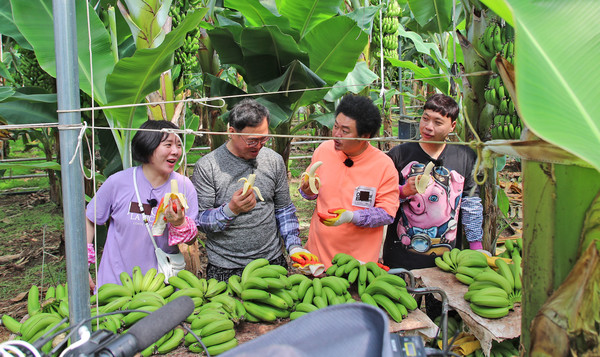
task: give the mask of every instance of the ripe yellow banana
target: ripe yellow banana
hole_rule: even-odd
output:
[[[264,200],[258,187],[254,187],[254,183],[256,178],[256,174],[250,174],[247,178],[245,177],[239,179],[238,182],[244,181],[244,184],[242,194],[243,195],[250,189],[254,190],[258,198],[262,201],[264,201]]]
[[[434,166],[434,162],[429,162],[426,166],[424,171],[422,175],[417,176],[416,181],[416,187],[417,191],[419,194],[423,194],[426,190],[429,184],[431,178],[430,174]]]
[[[166,194],[165,193],[164,201],[163,199],[165,205],[168,204],[171,199],[173,199],[177,198],[185,209],[189,209],[187,202],[187,201],[184,195],[178,191],[178,184],[176,180],[172,178],[171,183],[171,192]]]
[[[301,176],[301,182],[308,181],[310,189],[315,194],[319,193],[318,192],[318,188],[316,187],[316,183],[317,181],[320,185],[320,180],[318,176],[316,176],[316,171],[323,163],[322,161],[318,161],[310,165],[307,169],[307,171],[303,172]]]

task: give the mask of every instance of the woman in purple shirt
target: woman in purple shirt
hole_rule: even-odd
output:
[[[195,222],[198,208],[196,191],[190,179],[173,171],[182,154],[182,141],[175,133],[169,133],[167,129],[179,129],[176,125],[168,121],[149,120],[143,124],[132,140],[132,157],[142,165],[123,170],[112,175],[104,182],[88,205],[86,211],[86,225],[89,263],[95,262],[94,245],[94,224],[108,224],[108,232],[97,277],[97,287],[107,283],[121,284],[119,277],[121,272],[128,272],[131,276],[134,266],[140,266],[142,273],[158,266],[154,246],[144,220],[146,218],[150,227],[155,219],[158,203],[167,193],[171,192],[171,180],[175,179],[178,183],[179,191],[185,195],[189,209],[184,209],[180,200],[174,200],[174,206],[169,204],[163,214],[167,223],[162,235],[154,237],[157,245],[167,253],[179,253],[178,243],[192,243],[197,233]],[[90,276],[90,288],[94,289],[95,285]]]

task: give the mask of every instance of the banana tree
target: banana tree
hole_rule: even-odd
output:
[[[247,89],[243,90],[214,77],[209,77],[212,95],[256,93],[258,101],[268,107],[272,115],[271,128],[276,134],[288,134],[292,132],[291,119],[300,107],[319,102],[327,95],[329,89],[316,89],[325,86],[332,86],[341,81],[370,72],[366,66],[356,66],[357,61],[367,42],[368,35],[365,30],[372,18],[374,11],[361,27],[356,21],[355,14],[339,15],[342,0],[306,1],[281,0],[274,6],[267,7],[257,0],[227,0],[224,4],[227,8],[237,10],[243,18],[227,9],[216,16],[219,25],[207,30],[214,47],[218,53],[221,63],[235,67],[244,79]],[[274,148],[288,161],[290,138],[276,138]],[[226,100],[231,106],[241,99]],[[304,91],[312,88],[317,90]]]
[[[204,14],[200,11],[190,15],[180,26],[164,36],[164,39],[158,47],[137,50],[132,56],[120,59],[115,63],[114,48],[109,31],[94,10],[90,8],[89,25],[85,6],[90,6],[85,2],[76,2],[76,9],[78,41],[78,54],[80,89],[91,96],[93,85],[94,99],[100,106],[134,104],[143,103],[147,95],[159,89],[161,74],[170,69],[172,65],[173,52],[182,45],[185,34],[199,24]],[[56,76],[54,41],[53,27],[52,0],[23,1],[11,0],[12,14],[5,17],[12,20],[21,35],[31,45],[42,68],[52,76]],[[126,129],[139,127],[148,117],[146,111],[135,107],[103,110],[106,117],[119,151],[123,167],[131,166],[130,142],[132,131]],[[91,46],[91,57],[93,68],[93,76],[90,70],[90,59],[89,46]],[[88,43],[88,36],[81,36],[88,33],[88,25],[90,30],[91,44]]]
[[[536,136],[564,150],[545,150],[525,161],[523,169],[524,195],[524,258],[523,285],[528,287],[523,301],[522,340],[526,355],[536,356],[597,355],[600,350],[598,303],[598,229],[600,225],[598,197],[600,190],[600,121],[596,114],[599,109],[594,83],[600,79],[600,71],[597,66],[600,56],[596,46],[589,46],[600,34],[600,27],[586,25],[600,14],[600,4],[591,1],[584,4],[551,0],[528,2],[512,0],[494,2],[485,0],[491,6],[502,6],[493,10],[507,15],[505,20],[514,21],[516,28],[515,59],[516,95],[521,118]],[[577,54],[578,62],[575,67],[565,53]]]

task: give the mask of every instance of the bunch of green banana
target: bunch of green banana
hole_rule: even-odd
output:
[[[182,328],[176,328],[166,333],[155,342],[142,351],[139,355],[146,357],[155,354],[165,354],[177,348],[181,343],[184,337],[185,332]]]
[[[402,8],[401,8],[396,0],[390,0],[387,7],[386,16],[395,17],[401,17],[402,15]]]
[[[453,336],[458,335],[458,332],[462,331],[462,320],[457,320],[457,318],[450,316],[448,316],[447,323],[447,332],[448,336]],[[441,327],[441,315],[439,315],[439,316],[435,318],[433,322],[439,327]]]
[[[348,290],[350,283],[345,278],[334,276],[327,276],[325,277],[302,280],[297,288],[298,304],[296,304],[295,309],[289,316],[293,320],[310,312],[333,305],[355,302]]]
[[[517,140],[520,138],[522,130],[522,124],[519,118],[516,114],[496,114],[493,119],[493,123],[490,129],[491,133],[492,139]]]
[[[444,252],[441,257],[436,257],[434,261],[437,267],[445,271],[453,273],[459,281],[465,284],[470,284],[475,276],[481,272],[489,269],[486,257],[486,255],[478,251],[467,249],[461,250],[457,248],[453,248],[452,250]]]
[[[188,320],[191,329],[202,341],[211,355],[217,355],[237,346],[237,339],[235,339],[235,321],[238,321],[245,316],[246,312],[241,302],[230,295],[225,290],[221,293],[210,297],[210,301],[207,301],[196,309],[191,319]],[[202,352],[202,347],[197,341],[195,336],[189,333],[184,337],[185,344],[191,352],[198,353]],[[209,285],[213,280],[209,278]]]
[[[57,331],[67,326],[68,321],[59,326],[60,321],[69,316],[68,305],[68,301],[66,291],[66,285],[59,284],[55,287],[48,288],[44,299],[40,299],[40,291],[36,285],[32,285],[27,296],[27,304],[28,318],[22,323],[7,314],[2,315],[2,324],[11,332],[17,335],[19,339],[32,343],[37,340],[48,331],[52,330]],[[52,340],[41,348],[44,353],[49,352],[52,347]]]
[[[399,26],[399,22],[397,17],[393,16],[390,16],[386,14],[386,15],[382,20],[382,29],[383,33],[388,34],[395,34],[398,30]]]
[[[15,80],[22,83],[23,86],[39,87],[44,89],[50,93],[56,93],[56,79],[43,70],[38,62],[34,52],[21,48],[19,51],[19,61],[17,71],[20,75],[20,80],[15,75]]]
[[[356,283],[358,276],[359,270],[361,263],[357,259],[352,256],[348,254],[342,253],[337,253],[332,259],[332,264],[326,271],[326,275],[330,276],[334,276],[346,278],[350,284]]]
[[[486,28],[479,40],[478,50],[483,57],[487,59],[494,57],[496,53],[500,53],[504,54],[504,46],[505,44],[513,41],[514,35],[514,30],[508,25],[501,26],[501,25],[495,22],[491,22]],[[514,49],[514,44],[512,48],[508,48],[504,57],[508,59],[510,54],[511,59]]]
[[[488,357],[508,357],[519,356],[520,353],[517,347],[515,347],[519,345],[519,338],[511,340],[503,340],[502,342],[498,342],[492,339],[492,344],[490,352]],[[486,357],[482,349],[477,349],[472,353],[466,356],[469,357]]]
[[[201,34],[199,29],[195,29],[195,30],[188,32],[184,40],[184,44],[175,51],[174,56],[174,64],[182,67],[181,73],[184,83],[188,83],[192,73],[197,72],[199,65],[197,54],[200,47],[200,36]],[[182,0],[174,0],[170,8],[169,15],[171,16],[173,28],[176,28],[185,18],[187,14],[202,7],[202,2],[199,0],[186,1]]]
[[[378,58],[380,54],[380,45],[383,45],[383,55],[386,57],[398,59],[398,52],[397,50],[399,45],[398,30],[400,25],[398,17],[402,15],[402,10],[396,0],[391,0],[388,4],[387,8],[383,10],[381,22],[378,14],[375,16],[373,26],[372,36],[371,40],[373,49],[373,54]],[[381,32],[380,29],[380,22],[381,24]]]
[[[238,342],[235,336],[234,323],[230,320],[220,318],[216,315],[212,316],[207,315],[202,319],[195,320],[192,324],[192,331],[201,338],[202,343],[207,347],[207,352],[211,355],[217,355],[225,352],[237,346]],[[190,351],[195,353],[199,353],[203,352],[203,348],[201,344],[197,342],[194,336],[188,333],[185,337],[185,343]]]
[[[182,270],[175,276],[169,277],[168,281],[170,285],[177,289],[169,298],[170,301],[182,295],[186,295],[193,298],[196,297],[207,299],[222,293],[227,289],[227,282],[220,282],[215,279],[207,280],[203,278],[199,278],[191,272],[186,270]]]
[[[518,264],[520,267],[520,264],[522,253],[522,237],[515,240],[507,239],[504,243],[505,251],[498,255],[501,257],[513,259],[513,261],[518,260],[517,266]]]
[[[400,277],[386,272],[375,277],[369,283],[364,292],[360,294],[361,301],[383,309],[387,312],[394,321],[401,322],[404,317],[408,316],[408,312],[417,308],[417,303],[413,296],[409,294],[406,288],[406,282]]]
[[[253,322],[265,321],[269,322],[288,317],[295,304],[295,299],[296,295],[291,291],[292,286],[287,276],[288,270],[282,266],[269,264],[267,259],[262,258],[254,260],[247,264],[243,271],[239,282],[240,286],[236,284],[232,285],[232,289],[235,294],[238,290],[244,308],[246,312],[245,316],[248,321]]]
[[[515,347],[519,345],[519,338],[511,340],[504,340],[500,342],[493,340],[492,345],[490,352],[490,357],[520,356],[520,353],[517,347]]]
[[[490,79],[484,93],[484,97],[487,103],[497,108],[490,130],[492,139],[516,140],[520,138],[523,125],[517,114],[514,104],[503,84],[499,76],[493,75]]]
[[[507,92],[505,88],[502,83],[501,78],[497,75],[492,75],[489,80],[488,85],[484,93],[484,97],[486,102],[496,107],[500,107],[501,102],[506,96]]]
[[[497,272],[492,270],[483,272],[475,276],[465,296],[465,300],[469,301],[472,311],[481,316],[487,318],[500,318],[506,316],[516,303],[521,302],[521,275],[517,266],[513,264],[507,264],[502,258],[495,261],[498,268]]]

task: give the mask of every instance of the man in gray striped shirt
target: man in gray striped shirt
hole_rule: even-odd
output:
[[[229,141],[197,161],[191,179],[197,191],[199,210],[196,222],[200,231],[206,233],[206,247],[208,258],[206,278],[215,278],[224,282],[233,274],[240,275],[246,265],[254,259],[265,258],[272,263],[287,267],[281,237],[287,251],[301,249],[301,241],[299,237],[299,225],[295,207],[290,198],[286,169],[283,159],[278,153],[264,146],[269,139],[269,112],[264,106],[253,100],[243,100],[230,111],[228,132],[248,135],[231,135]],[[243,194],[243,178],[247,178],[252,174],[256,175],[254,185],[261,193],[262,201],[256,190],[249,189]]]

